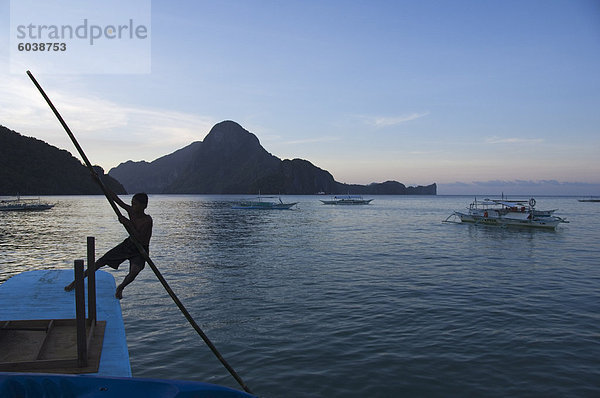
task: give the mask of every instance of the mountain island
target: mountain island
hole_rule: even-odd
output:
[[[194,142],[185,147],[151,162],[142,161],[138,162],[128,161],[110,170],[106,175],[100,166],[93,166],[105,185],[117,194],[129,192],[200,194],[313,194],[322,192],[328,194],[353,194],[436,195],[436,183],[426,186],[408,187],[395,181],[362,185],[345,184],[336,181],[330,173],[303,159],[282,160],[266,151],[261,145],[257,137],[232,121],[224,121],[215,125],[203,141]],[[90,176],[89,171],[81,162],[67,151],[59,149],[35,138],[27,137],[0,125],[0,195],[54,195],[77,194],[102,194],[101,190]]]
[[[330,173],[303,159],[282,160],[265,150],[261,145],[257,137],[233,121],[224,121],[215,125],[203,141],[194,142],[185,147],[151,162],[141,161],[128,161],[110,170],[108,175],[119,181],[128,192],[195,194],[306,194],[313,194],[321,192],[329,194],[381,194],[436,195],[436,183],[426,186],[408,187],[395,181],[365,185],[344,184],[336,181]]]

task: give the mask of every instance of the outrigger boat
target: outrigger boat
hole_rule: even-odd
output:
[[[467,212],[454,211],[444,222],[453,222],[457,218],[463,223],[472,223],[478,225],[488,225],[506,227],[521,227],[536,228],[555,229],[561,223],[568,223],[568,221],[553,214],[558,209],[546,210],[539,210],[535,208],[536,201],[533,197],[528,200],[486,199],[479,201],[476,198],[470,205]]]
[[[273,197],[263,197],[259,196],[256,200],[252,199],[240,201],[231,208],[236,209],[248,209],[271,210],[286,210],[291,208],[299,202],[284,203],[279,196],[278,199],[279,202],[267,201],[262,200],[265,198],[275,198]]]
[[[43,202],[38,198],[36,199],[21,199],[18,195],[17,199],[8,199],[0,200],[0,211],[40,211],[50,209],[56,205]]]
[[[600,197],[589,197],[591,198],[579,199],[577,200],[580,202],[600,202]]]
[[[323,204],[330,205],[365,205],[370,203],[374,199],[363,199],[363,197],[359,195],[344,195],[340,196],[336,196],[331,200],[320,200]]]

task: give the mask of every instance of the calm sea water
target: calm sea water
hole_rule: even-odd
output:
[[[571,221],[555,231],[518,230],[441,223],[454,210],[464,209],[473,198],[454,196],[445,197],[377,196],[370,206],[338,207],[321,205],[317,196],[283,197],[284,201],[300,201],[298,208],[288,211],[231,210],[235,196],[179,196],[151,195],[148,210],[155,222],[150,256],[200,326],[251,389],[262,397],[465,397],[533,397],[600,396],[600,203],[581,203],[571,197],[537,197],[538,208],[559,208],[558,214]],[[49,197],[58,204],[53,210],[37,213],[0,213],[0,283],[23,270],[72,267],[73,259],[84,258],[86,236],[96,236],[97,257],[127,236],[103,197]],[[134,376],[200,380],[240,388],[181,315],[148,266],[125,291],[122,306]],[[113,272],[119,284],[127,272],[127,265]]]

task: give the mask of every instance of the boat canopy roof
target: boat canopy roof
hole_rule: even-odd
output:
[[[509,207],[513,207],[517,205],[522,206],[524,206],[528,205],[528,200],[517,200],[497,199],[492,199],[486,198],[485,201],[489,204],[500,204]]]
[[[520,201],[516,202],[518,201],[494,201],[495,203],[504,205],[505,206],[509,207],[513,207],[516,205],[520,205],[525,206],[525,203]]]

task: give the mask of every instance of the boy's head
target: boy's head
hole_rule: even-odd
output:
[[[148,201],[148,197],[146,193],[136,193],[132,198],[132,202],[134,201],[138,202],[141,206],[142,209],[145,209],[147,207]]]

